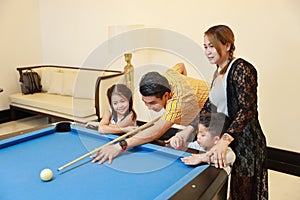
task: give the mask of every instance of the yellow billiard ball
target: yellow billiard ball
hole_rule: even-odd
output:
[[[42,181],[50,181],[53,177],[53,173],[51,169],[46,169],[48,168],[44,169],[40,172],[40,177]]]

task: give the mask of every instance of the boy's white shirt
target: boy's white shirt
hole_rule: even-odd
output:
[[[188,144],[188,148],[189,148],[201,151],[205,151],[203,147],[199,145],[197,141],[193,141],[195,142],[189,142]]]

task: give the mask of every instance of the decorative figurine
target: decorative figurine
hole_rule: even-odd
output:
[[[124,67],[125,79],[125,83],[127,86],[127,87],[131,89],[132,93],[134,93],[134,68],[132,64],[131,63],[132,54],[130,53],[125,53],[124,56],[125,56],[125,60],[127,63],[128,64]]]

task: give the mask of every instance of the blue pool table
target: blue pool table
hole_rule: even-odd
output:
[[[180,161],[180,157],[188,155],[189,153],[168,148],[153,144],[146,144],[129,149],[113,160],[111,165],[105,163],[101,165],[91,162],[91,158],[88,157],[68,167],[61,171],[57,171],[57,168],[114,139],[116,135],[100,135],[96,131],[65,122],[25,133],[9,138],[0,141],[0,200],[36,199],[40,200],[49,199],[131,199],[148,200],[157,199],[226,199],[227,177],[225,171],[206,165],[200,165],[195,167],[187,166]],[[53,180],[44,183],[38,175],[43,168],[50,168],[54,174]]]

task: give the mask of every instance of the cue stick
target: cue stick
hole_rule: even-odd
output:
[[[64,165],[58,168],[57,171],[60,171],[65,168],[87,157],[93,154],[98,151],[104,147],[112,144],[119,141],[128,136],[132,135],[141,130],[147,128],[152,125],[161,118],[159,117],[157,117],[157,118],[149,122],[148,122],[141,126],[136,129],[133,130],[127,133],[120,136],[121,137],[116,138],[113,140],[101,146],[86,154]]]

